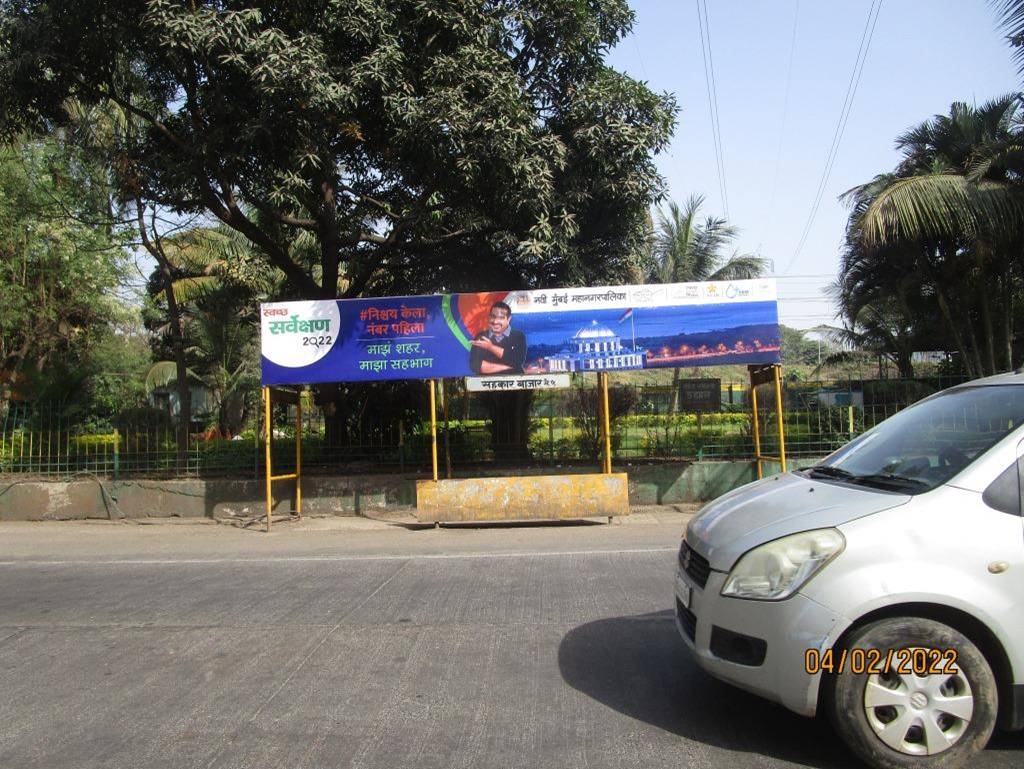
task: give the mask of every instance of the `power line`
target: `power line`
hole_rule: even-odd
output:
[[[833,136],[832,141],[812,207],[795,250],[783,272],[787,271],[800,254],[808,236],[838,155],[838,149],[841,142],[860,80],[883,0],[872,0],[872,2],[860,43],[841,112]]]
[[[707,16],[706,0],[696,0],[699,30],[700,34],[705,75],[717,167],[719,186],[726,220],[730,219],[724,163],[724,152],[721,139],[720,123],[718,116],[717,88],[715,79],[710,34],[710,28]]]

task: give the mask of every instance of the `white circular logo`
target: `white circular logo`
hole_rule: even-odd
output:
[[[340,330],[340,315],[336,300],[318,300],[264,304],[260,305],[262,355],[277,365],[294,368],[307,366],[323,358],[336,343]]]

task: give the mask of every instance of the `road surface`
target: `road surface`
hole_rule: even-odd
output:
[[[150,768],[363,767],[370,769],[476,767],[638,767],[857,767],[826,726],[714,681],[698,670],[679,639],[670,613],[673,564],[685,516],[667,513],[636,516],[630,523],[422,530],[371,522],[319,522],[277,527],[271,535],[214,525],[0,524],[0,767]],[[1024,735],[999,735],[973,767],[993,769],[1024,764]]]

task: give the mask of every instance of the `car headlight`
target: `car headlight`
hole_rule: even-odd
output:
[[[843,550],[846,541],[839,531],[833,528],[808,531],[788,536],[761,545],[744,554],[730,572],[721,592],[723,596],[760,600],[781,600],[793,594],[817,572]]]

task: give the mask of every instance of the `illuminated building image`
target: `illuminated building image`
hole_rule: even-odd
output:
[[[607,327],[592,320],[591,324],[578,330],[574,336],[566,341],[566,346],[559,352],[544,359],[547,372],[558,372],[602,371],[607,370],[635,369],[644,367],[645,357],[643,348],[628,348],[623,346],[620,337]]]

